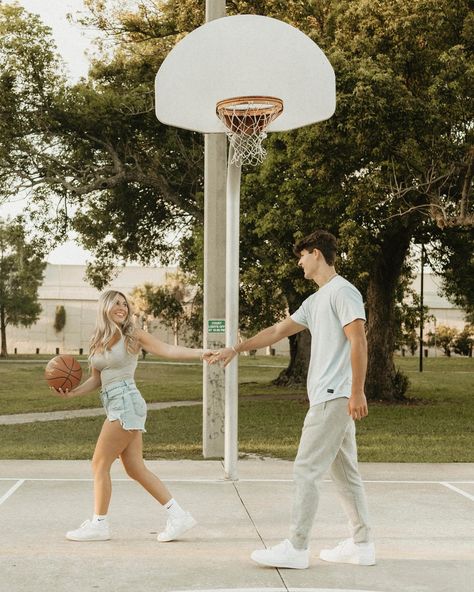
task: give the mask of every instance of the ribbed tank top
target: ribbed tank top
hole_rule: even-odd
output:
[[[112,346],[110,350],[95,354],[91,358],[91,365],[101,373],[101,383],[102,387],[121,380],[134,378],[134,374],[137,366],[138,354],[130,354],[125,347],[125,340],[123,335],[118,342]]]

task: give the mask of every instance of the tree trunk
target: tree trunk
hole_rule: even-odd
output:
[[[390,401],[403,400],[408,384],[408,379],[395,368],[393,356],[395,350],[396,332],[395,308],[396,296],[396,291],[409,246],[411,233],[405,227],[387,237],[371,273],[367,291],[367,304],[368,318],[367,327],[368,349],[368,366],[365,389],[368,400],[379,400]]]
[[[288,368],[282,371],[279,375],[272,383],[280,386],[288,386],[306,384],[310,356],[311,342],[311,335],[308,329],[289,337],[290,353],[290,360]]]
[[[173,324],[173,330],[174,342],[174,346],[178,346],[179,344],[179,338],[178,333],[179,329],[177,321],[175,320]]]
[[[6,315],[5,310],[2,305],[0,308],[0,320],[1,342],[1,348],[0,357],[7,357],[7,353],[6,330]]]

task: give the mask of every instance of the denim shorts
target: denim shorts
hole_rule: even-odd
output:
[[[109,421],[119,421],[123,429],[128,430],[138,430],[146,433],[145,424],[147,409],[146,403],[136,386],[134,380],[130,379],[126,379],[109,384],[101,389],[100,396]]]

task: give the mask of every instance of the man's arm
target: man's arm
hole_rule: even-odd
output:
[[[304,330],[306,327],[294,321],[289,317],[284,320],[270,327],[265,328],[254,336],[232,347],[221,349],[212,359],[210,364],[220,361],[224,361],[224,366],[228,365],[235,355],[244,351],[249,351],[255,349],[259,349],[273,344],[285,337],[288,337]]]
[[[361,419],[368,414],[367,400],[365,395],[364,388],[367,366],[367,344],[364,326],[364,321],[358,318],[344,327],[344,332],[351,345],[352,388],[348,406],[348,413],[355,419]]]

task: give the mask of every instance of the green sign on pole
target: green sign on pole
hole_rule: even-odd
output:
[[[225,319],[209,319],[208,322],[208,333],[217,333],[224,334],[225,332]]]

